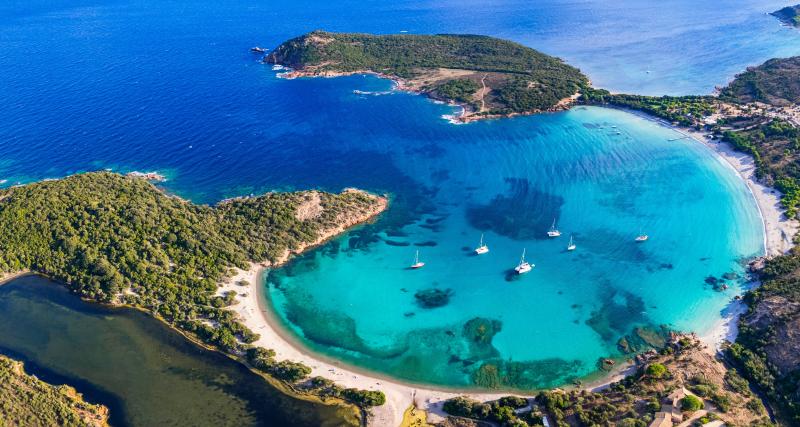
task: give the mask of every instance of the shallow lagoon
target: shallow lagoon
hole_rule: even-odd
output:
[[[202,349],[144,313],[129,309],[111,309],[82,302],[58,284],[39,277],[27,276],[0,286],[0,351],[25,362],[27,371],[55,384],[67,383],[77,388],[88,401],[109,406],[112,425],[127,426],[262,426],[266,425],[297,426],[350,426],[337,408],[290,398],[241,365],[222,355]]]

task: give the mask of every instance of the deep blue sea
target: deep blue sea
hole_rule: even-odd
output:
[[[587,73],[595,85],[613,90],[649,94],[707,94],[745,68],[773,57],[800,54],[800,36],[765,13],[786,5],[780,2],[718,2],[580,1],[306,1],[284,2],[220,1],[9,1],[0,5],[0,185],[11,185],[98,169],[156,171],[167,175],[166,190],[201,203],[272,190],[362,188],[391,195],[393,207],[375,224],[355,231],[269,275],[267,293],[285,325],[314,350],[405,379],[454,386],[473,386],[480,366],[499,366],[513,387],[532,388],[561,383],[595,371],[597,358],[618,355],[617,340],[639,325],[662,325],[702,331],[714,323],[740,284],[733,279],[728,293],[717,293],[706,284],[707,276],[742,271],[741,261],[762,251],[762,234],[755,205],[734,173],[699,144],[654,123],[621,111],[580,107],[568,112],[453,126],[441,117],[454,109],[413,95],[388,91],[390,83],[371,77],[284,81],[248,51],[253,46],[273,47],[283,40],[314,29],[387,33],[479,33],[511,39],[562,58]],[[414,294],[432,289],[450,293],[446,306],[423,309]],[[522,279],[509,275],[524,247],[537,268]],[[483,232],[492,252],[480,257],[467,256]],[[565,235],[549,241],[542,236],[555,218]],[[406,271],[417,248],[427,265],[421,271]],[[483,325],[487,335],[477,345],[467,334]],[[632,242],[640,228],[652,238],[642,245]],[[570,254],[563,250],[571,233],[579,248]]]

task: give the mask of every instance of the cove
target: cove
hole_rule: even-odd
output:
[[[46,381],[73,385],[90,401],[107,405],[110,409],[110,424],[121,426],[183,425],[210,426],[284,425],[289,426],[332,426],[355,425],[345,409],[289,397],[240,364],[222,355],[201,348],[144,313],[131,309],[112,309],[82,302],[58,284],[37,276],[26,276],[0,286],[0,352],[25,362],[27,370]]]
[[[426,129],[434,135],[382,147],[402,176],[414,178],[404,186],[394,186],[392,209],[377,223],[353,232],[267,275],[266,293],[282,324],[311,350],[407,381],[457,388],[507,388],[528,390],[558,386],[597,372],[600,358],[621,357],[626,346],[665,327],[687,331],[708,332],[742,284],[744,259],[763,253],[761,223],[752,197],[737,175],[699,143],[642,117],[616,110],[592,107],[577,107],[562,113]],[[524,248],[535,269],[522,277],[512,272]],[[483,233],[491,252],[478,256],[472,253]],[[546,232],[555,219],[563,234],[560,238],[548,238]],[[725,276],[730,289],[722,293],[712,288],[713,282]],[[420,270],[409,269],[417,249],[426,265]],[[633,240],[643,230],[651,238],[642,244]],[[565,250],[571,234],[578,245],[574,252]]]

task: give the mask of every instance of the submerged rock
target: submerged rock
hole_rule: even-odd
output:
[[[728,272],[722,275],[722,277],[723,279],[728,280],[735,280],[739,278],[739,276],[737,273],[733,272]]]
[[[449,300],[453,293],[452,289],[439,289],[433,288],[419,291],[414,295],[417,303],[420,307],[427,309],[435,308],[444,306],[448,304]]]
[[[617,342],[617,346],[620,351],[625,354],[639,353],[651,349],[660,349],[664,348],[670,335],[670,329],[662,325],[661,327],[643,326],[633,328],[631,333],[620,338]]]

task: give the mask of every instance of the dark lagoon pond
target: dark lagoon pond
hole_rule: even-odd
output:
[[[347,409],[291,398],[240,364],[222,355],[201,348],[144,313],[129,309],[113,309],[83,302],[57,283],[37,276],[26,276],[0,286],[0,352],[25,362],[27,371],[49,382],[73,384],[91,402],[101,403],[110,407],[112,426],[336,426],[347,425]]]

